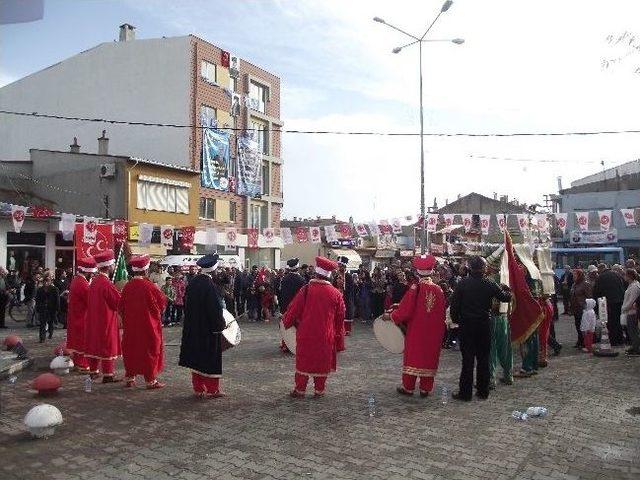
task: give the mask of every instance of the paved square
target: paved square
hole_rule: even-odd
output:
[[[487,402],[440,404],[438,395],[426,399],[399,397],[394,390],[400,379],[401,357],[386,353],[378,345],[369,326],[356,325],[354,335],[347,340],[348,350],[339,356],[339,372],[329,378],[326,398],[297,400],[287,397],[293,383],[293,357],[279,354],[277,324],[243,324],[243,344],[224,354],[224,388],[229,397],[217,400],[198,400],[192,397],[189,372],[176,366],[180,329],[165,329],[168,387],[160,391],[126,390],[120,385],[95,385],[92,394],[83,392],[83,376],[65,376],[61,395],[45,401],[61,409],[65,422],[49,440],[30,440],[21,422],[28,409],[39,402],[28,390],[28,383],[38,372],[22,372],[15,387],[2,381],[3,412],[0,418],[0,478],[13,479],[203,479],[277,479],[281,478],[342,479],[630,479],[640,479],[640,416],[633,416],[626,410],[640,406],[640,359],[621,356],[614,359],[588,358],[572,349],[574,335],[571,318],[564,317],[555,325],[566,348],[536,378],[520,380],[512,387],[499,386]],[[459,352],[443,351],[437,383],[455,391],[460,364]],[[511,411],[537,405],[549,407],[549,417],[520,423],[511,418]],[[49,355],[55,344],[35,345],[35,332],[18,329],[36,355]],[[370,394],[374,394],[379,415],[369,419],[367,401]]]

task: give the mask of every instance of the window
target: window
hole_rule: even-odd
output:
[[[210,62],[202,61],[201,66],[201,76],[206,82],[216,84],[217,80],[217,74],[216,65]]]
[[[229,87],[232,93],[233,92],[237,92],[237,78],[233,77],[230,77],[230,80]]]
[[[203,219],[215,220],[216,207],[216,203],[215,199],[211,198],[207,198],[201,197],[200,200],[200,210],[199,217]]]
[[[230,206],[229,215],[231,223],[236,221],[236,202],[230,201],[229,204]]]
[[[162,178],[139,175],[137,185],[137,201],[136,205],[138,209],[182,213],[189,214],[189,189],[192,184]]]
[[[269,170],[270,170],[268,161],[263,161],[262,166],[262,194],[265,195],[269,195],[270,193],[270,179]]]
[[[201,124],[209,126],[217,126],[217,110],[214,108],[203,104],[201,107]]]
[[[260,205],[252,204],[250,207],[250,228],[255,228],[259,230],[268,227],[267,211],[267,207],[264,205]]]
[[[263,123],[255,121],[251,121],[251,128],[255,139],[258,144],[259,151],[263,154],[268,155],[269,151],[269,141],[268,143],[269,135],[267,125]]]
[[[258,111],[262,113],[266,113],[266,103],[268,99],[268,88],[265,86],[251,80],[249,94],[251,108]]]

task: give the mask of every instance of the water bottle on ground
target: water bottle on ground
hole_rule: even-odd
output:
[[[540,417],[540,418],[544,417],[548,414],[548,410],[547,408],[538,406],[539,407],[529,407],[526,412],[529,417]]]
[[[376,415],[376,411],[375,398],[373,394],[370,394],[368,398],[368,411],[369,417],[375,417]]]
[[[441,388],[441,405],[447,405],[448,401],[448,398],[449,394],[448,389],[446,385],[443,385]]]
[[[90,375],[88,375],[85,377],[84,384],[84,391],[88,393],[91,393],[92,391],[92,384],[93,382]]]
[[[515,410],[512,413],[512,417],[517,420],[521,421],[525,421],[528,420],[529,416],[526,413]]]

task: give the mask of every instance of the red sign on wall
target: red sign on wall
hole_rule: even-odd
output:
[[[113,249],[114,247],[113,225],[109,224],[98,224],[97,226],[96,239],[94,243],[85,243],[84,240],[83,223],[76,223],[75,228],[74,242],[75,248],[76,258],[84,258],[91,256],[108,249]]]

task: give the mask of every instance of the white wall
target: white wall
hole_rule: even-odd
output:
[[[189,36],[163,39],[138,40],[127,42],[104,43],[15,82],[0,89],[0,108],[8,110],[132,121],[185,124],[190,124],[190,101],[191,60]],[[0,160],[25,160],[29,158],[29,148],[67,150],[75,135],[83,152],[97,153],[97,139],[105,128],[110,139],[109,154],[137,156],[175,165],[190,165],[188,142],[190,129],[131,126],[0,115]]]

